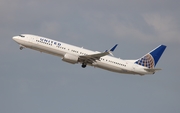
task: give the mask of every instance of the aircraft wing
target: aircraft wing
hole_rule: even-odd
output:
[[[79,60],[80,62],[84,62],[91,63],[96,62],[96,60],[98,60],[102,57],[107,55],[112,54],[113,50],[114,51],[117,46],[117,44],[112,48],[113,49],[107,50],[104,52],[95,54],[87,55],[79,56]]]
[[[102,53],[93,54],[89,55],[79,56],[79,60],[89,60],[93,61],[101,59],[99,58],[102,57],[106,55],[110,54],[110,52],[104,52]]]

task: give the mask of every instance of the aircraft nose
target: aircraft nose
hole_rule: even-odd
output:
[[[17,36],[15,36],[12,38],[15,42],[17,40]]]

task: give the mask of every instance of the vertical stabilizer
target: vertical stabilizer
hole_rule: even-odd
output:
[[[165,45],[161,45],[159,46],[153,50],[142,57],[136,61],[134,62],[137,64],[141,65],[145,67],[151,68],[151,69],[155,67],[161,56],[166,48],[166,46]]]

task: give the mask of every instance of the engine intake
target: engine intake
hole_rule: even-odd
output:
[[[66,53],[62,59],[63,61],[73,64],[78,63],[78,56],[71,54]]]

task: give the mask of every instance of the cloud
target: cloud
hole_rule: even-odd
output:
[[[76,1],[54,1],[52,2],[47,0],[42,2],[43,1],[31,1],[25,2],[21,0],[16,0],[16,2],[9,5],[9,1],[2,1],[0,11],[2,18],[1,22],[3,27],[5,27],[5,32],[10,29],[12,33],[21,33],[25,32],[37,34],[46,34],[44,36],[49,34],[57,36],[63,33],[68,37],[70,36],[81,37],[87,37],[88,32],[97,36],[99,32],[99,34],[103,34],[109,37],[109,36],[120,39],[132,39],[139,40],[147,42],[156,40],[168,42],[169,41],[175,42],[179,42],[179,35],[178,31],[179,31],[177,11],[175,1],[171,2],[165,1],[153,1],[146,0],[144,1],[140,0],[134,1],[130,0],[126,1],[120,1],[116,0],[110,1],[105,0],[105,1],[100,0],[96,1],[84,1],[80,0]],[[10,6],[7,8],[6,6]],[[5,24],[2,23],[9,23]]]
[[[156,32],[157,33],[156,37],[157,35],[157,40],[173,41],[174,42],[178,41],[180,44],[180,37],[179,39],[180,33],[178,28],[178,24],[175,18],[171,16],[167,15],[163,15],[156,13],[150,13],[152,14],[147,14],[143,15],[144,19],[148,25],[149,27],[153,27],[153,28]]]
[[[167,1],[163,1],[154,3],[147,0],[143,2],[140,0],[135,2],[131,1],[124,2],[124,3],[116,1],[116,4],[113,4],[106,1],[107,2],[106,4],[102,3],[102,6],[99,6],[99,0],[96,5],[92,5],[93,9],[90,9],[87,5],[86,10],[86,12],[82,11],[80,16],[83,16],[83,19],[88,23],[90,31],[96,31],[101,34],[106,34],[104,35],[109,36],[120,39],[130,39],[140,40],[144,42],[150,42],[152,43],[156,41],[165,43],[172,42],[180,43],[180,38],[177,37],[180,35],[179,30],[180,32],[178,19],[179,21],[177,14],[176,6],[175,4],[173,8],[174,1],[170,3]],[[125,4],[125,6],[122,5]],[[174,10],[169,10],[172,9]]]

